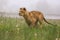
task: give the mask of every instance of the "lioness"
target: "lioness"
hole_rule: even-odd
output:
[[[32,11],[30,12],[26,10],[28,9],[24,8],[20,8],[19,11],[19,16],[23,16],[25,20],[29,26],[31,25],[35,26],[38,22],[38,20],[41,26],[39,27],[43,28],[42,27],[43,20],[47,23],[52,25],[54,25],[46,21],[42,13],[38,11]]]

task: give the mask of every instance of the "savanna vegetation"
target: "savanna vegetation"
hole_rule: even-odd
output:
[[[9,18],[5,17],[0,17],[0,40],[57,40],[55,39],[60,40],[57,38],[60,38],[60,20],[56,19],[51,20],[53,19],[48,19],[49,22],[55,24],[57,24],[57,26],[50,25],[44,22],[43,27],[44,28],[40,29],[39,24],[35,27],[34,28],[30,28],[26,23],[24,19],[17,18],[13,18],[7,17]]]

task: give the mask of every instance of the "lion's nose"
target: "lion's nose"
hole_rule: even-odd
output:
[[[20,16],[20,13],[19,14]]]

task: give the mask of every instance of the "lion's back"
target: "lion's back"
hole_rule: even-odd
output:
[[[43,16],[42,12],[38,11],[31,11],[30,13],[34,15],[36,17]]]

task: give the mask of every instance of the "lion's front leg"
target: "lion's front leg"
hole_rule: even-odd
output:
[[[28,21],[30,22],[26,21],[27,25],[31,28],[33,28],[35,26],[35,22]]]

